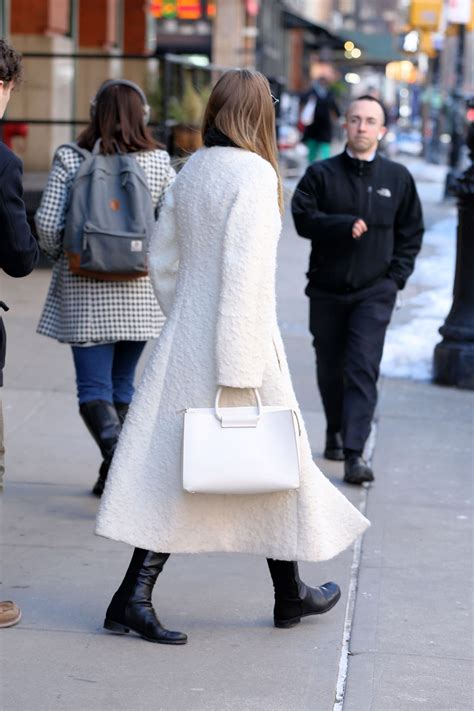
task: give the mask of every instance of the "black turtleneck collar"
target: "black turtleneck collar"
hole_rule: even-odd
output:
[[[343,159],[345,163],[348,168],[359,176],[363,176],[371,174],[379,160],[378,152],[376,153],[374,159],[370,161],[366,161],[350,156],[347,152],[347,146],[343,154]]]
[[[204,139],[204,145],[207,147],[219,146],[224,147],[238,147],[230,138],[220,131],[214,126],[211,126],[206,132]]]

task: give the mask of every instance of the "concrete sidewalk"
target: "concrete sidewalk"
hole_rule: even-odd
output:
[[[364,540],[355,615],[351,638],[349,672],[343,711],[407,711],[415,709],[454,711],[473,708],[472,690],[473,686],[472,590],[473,576],[472,501],[473,449],[473,394],[409,381],[386,380],[382,383],[374,461],[375,471],[380,475],[368,494],[367,515],[373,524]]]
[[[307,620],[291,631],[272,628],[272,589],[265,561],[250,556],[172,556],[157,586],[155,603],[164,624],[190,633],[189,645],[177,648],[148,644],[135,636],[115,637],[101,630],[105,608],[129,561],[130,549],[92,535],[97,502],[89,493],[99,461],[98,452],[77,415],[70,349],[34,334],[50,275],[41,269],[26,280],[12,280],[2,274],[2,293],[12,309],[7,316],[9,347],[3,395],[7,432],[7,467],[2,544],[5,583],[0,597],[14,599],[23,608],[23,620],[18,627],[2,630],[3,676],[1,708],[6,711],[223,711],[333,711],[412,711],[416,709],[451,711],[471,710],[472,654],[471,623],[472,546],[471,529],[473,394],[407,381],[383,381],[373,457],[377,479],[371,490],[343,486],[341,465],[318,460],[319,465],[356,505],[365,507],[373,525],[363,543],[360,564],[350,551],[323,565],[301,565],[302,578],[314,584],[334,579],[343,587],[343,600],[330,614]],[[309,244],[295,238],[288,214],[280,248],[279,315],[291,369],[317,459],[322,449],[324,422],[315,386],[314,359],[307,327],[307,306],[302,288]],[[346,614],[348,595],[358,581],[354,618]]]

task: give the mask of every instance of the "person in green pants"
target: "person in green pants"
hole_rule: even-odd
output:
[[[317,160],[323,160],[331,156],[332,125],[333,120],[341,115],[326,78],[322,77],[314,81],[311,88],[302,98],[302,106],[306,107],[309,102],[314,103],[314,113],[310,122],[306,125],[303,136],[303,142],[308,146],[308,162],[312,163]]]
[[[330,142],[326,142],[318,141],[312,138],[310,138],[305,141],[305,143],[308,149],[308,162],[311,163],[318,160],[323,160],[331,157],[331,146]]]

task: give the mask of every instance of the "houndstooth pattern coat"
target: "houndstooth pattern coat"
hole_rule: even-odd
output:
[[[37,330],[41,334],[54,338],[61,342],[88,345],[121,340],[143,341],[159,336],[165,319],[154,294],[149,277],[145,277],[131,281],[106,282],[75,275],[70,271],[62,247],[62,241],[68,202],[72,184],[83,158],[71,148],[61,146],[54,156],[52,169],[35,219],[41,250],[55,261],[49,290]],[[136,153],[136,158],[146,174],[154,206],[159,213],[165,193],[175,176],[168,153],[162,150]]]

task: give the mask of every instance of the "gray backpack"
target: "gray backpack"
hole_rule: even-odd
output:
[[[99,153],[99,140],[91,153],[74,143],[64,144],[81,155],[84,159],[74,179],[66,215],[64,238],[64,251],[68,259],[70,270],[75,274],[101,280],[124,281],[146,276],[147,272],[146,258],[149,240],[154,226],[154,212],[151,195],[145,173],[132,154],[103,155]]]

